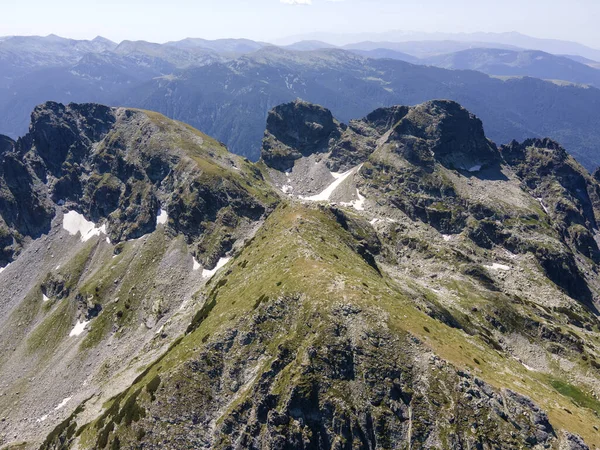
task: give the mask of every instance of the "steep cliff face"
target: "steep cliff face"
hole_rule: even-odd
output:
[[[298,101],[275,108],[269,116],[261,161],[255,166],[229,154],[216,142],[182,125],[147,112],[72,105],[51,113],[15,146],[19,158],[52,213],[49,234],[25,243],[22,252],[0,277],[23,277],[23,289],[5,283],[2,294],[14,308],[0,334],[0,376],[7,388],[0,405],[15,404],[0,427],[6,443],[45,448],[531,448],[580,449],[600,447],[600,372],[597,253],[599,183],[551,140],[531,140],[498,148],[485,137],[481,121],[454,102],[435,101],[413,107],[382,108],[347,125],[337,122],[325,108]],[[60,230],[61,219],[76,210],[104,228],[84,243]],[[83,376],[66,376],[75,388],[59,383],[60,399],[33,406],[50,374],[56,376],[83,367]],[[91,180],[96,173],[114,177],[119,197]],[[80,323],[82,335],[64,340],[47,338],[49,331],[59,329],[63,335]],[[44,152],[45,123],[63,131]],[[56,165],[51,149],[70,142]],[[75,196],[71,187],[57,195],[57,185],[82,187]],[[153,224],[144,221],[146,212],[164,218]],[[67,130],[75,127],[82,138],[73,143]],[[51,271],[60,248],[60,268]],[[38,421],[22,419],[33,410]]]
[[[10,138],[6,136],[2,135],[0,135],[0,153],[2,153],[10,151],[14,148],[15,142]]]

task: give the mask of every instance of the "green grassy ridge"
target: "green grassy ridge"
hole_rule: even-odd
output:
[[[91,350],[101,342],[111,330],[114,325],[120,327],[119,335],[124,333],[123,327],[131,325],[135,320],[143,300],[152,294],[155,284],[153,280],[158,266],[162,260],[167,249],[167,239],[162,228],[147,237],[142,241],[130,242],[126,243],[120,254],[105,263],[99,271],[81,287],[80,292],[85,295],[91,295],[100,300],[103,308],[99,315],[93,321],[89,331],[79,347],[83,350]],[[118,286],[115,286],[114,280],[119,280]],[[142,248],[133,249],[137,246]]]
[[[290,212],[286,215],[286,208],[275,212],[279,217],[268,223],[228,268],[227,272],[211,282],[207,287],[208,299],[197,315],[188,335],[163,358],[144,374],[143,378],[134,385],[136,393],[160,373],[169,373],[193,355],[193,349],[202,345],[213,336],[237,323],[237,318],[250,314],[263,302],[268,302],[268,298],[277,298],[285,293],[302,292],[302,295],[319,297],[321,293],[320,286],[328,280],[329,269],[325,266],[335,263],[341,266],[340,260],[345,257],[355,259],[357,264],[345,265],[348,271],[357,269],[370,273],[375,285],[379,275],[370,267],[343,242],[335,239],[337,259],[331,251],[323,253],[327,255],[325,260],[319,259],[308,264],[300,255],[309,247],[313,247],[311,254],[315,256],[323,252],[315,247],[329,246],[325,237],[331,238],[331,231],[346,239],[345,233],[335,222],[334,218],[316,210],[307,210],[308,214],[299,219],[303,222],[303,227],[308,227],[316,239],[289,241],[284,230],[293,224],[296,214],[295,209],[289,208]],[[291,274],[286,279],[279,270],[265,270],[264,264],[274,267],[284,266],[288,264],[287,258],[297,258],[289,264],[304,263],[308,276],[304,271]],[[299,344],[308,331],[304,330],[294,341],[287,333],[267,344],[267,353],[274,354],[283,340],[289,345],[292,340]],[[267,236],[284,239],[278,248],[284,251],[273,253],[271,246],[264,245]],[[231,277],[250,277],[254,282],[241,284],[227,281]],[[131,397],[126,396],[111,401],[109,411],[117,403],[121,404]],[[354,287],[362,295],[365,286],[357,281]],[[324,277],[318,282],[306,278]],[[90,436],[95,434],[84,431],[82,436]],[[323,231],[324,218],[328,223]],[[300,315],[308,313],[296,311]],[[265,323],[267,327],[274,324]]]
[[[450,328],[417,309],[402,287],[392,280],[381,276],[361,259],[347,244],[350,237],[327,211],[295,205],[284,204],[277,209],[255,237],[226,269],[208,284],[204,293],[210,308],[199,314],[194,327],[157,362],[149,367],[123,395],[109,402],[106,409],[113,412],[105,417],[126,414],[119,405],[133,405],[127,401],[135,396],[143,402],[151,401],[150,391],[155,390],[156,377],[166,378],[206,343],[223,331],[239,325],[239,318],[252,313],[255,308],[283,295],[302,295],[310,308],[297,311],[298,318],[308,317],[315,311],[326,311],[332,306],[323,297],[323,287],[331,284],[333,274],[344,277],[344,287],[338,293],[346,302],[366,308],[380,308],[386,312],[390,328],[399,334],[408,333],[418,337],[439,355],[458,367],[468,369],[498,388],[507,387],[530,396],[549,411],[554,425],[580,434],[590,443],[597,442],[590,424],[597,420],[588,408],[573,407],[572,403],[558,392],[542,374],[531,373],[515,362],[509,361],[479,338],[465,335],[462,331]],[[294,328],[291,335],[275,339],[267,344],[267,354],[275,355],[278,347],[284,342],[292,348],[299,349],[307,330]],[[80,431],[82,442],[91,443],[99,430],[105,428],[96,421],[84,426]],[[281,390],[296,377],[292,365],[281,374],[277,384]],[[564,415],[564,411],[570,408],[571,413]],[[243,395],[236,403],[245,401]]]
[[[264,179],[260,171],[246,159],[230,153],[223,144],[186,124],[168,119],[159,113],[143,110],[138,110],[147,116],[159,128],[160,132],[170,138],[167,142],[163,142],[164,136],[150,137],[150,147],[158,149],[167,145],[167,152],[177,149],[182,151],[192,159],[207,180],[216,183],[230,182],[240,190],[244,190],[267,205],[273,205],[277,202],[278,196]],[[228,161],[237,165],[240,170],[236,170],[219,163],[221,159]]]

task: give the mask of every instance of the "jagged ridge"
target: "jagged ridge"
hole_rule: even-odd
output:
[[[368,447],[463,448],[492,445],[502,448],[587,448],[583,441],[598,446],[598,365],[597,336],[600,326],[596,309],[599,285],[595,268],[598,184],[557,143],[537,139],[498,148],[486,138],[480,121],[454,102],[436,101],[417,106],[385,108],[345,125],[337,122],[327,110],[301,101],[279,107],[270,114],[263,149],[263,160],[254,168],[281,189],[279,204],[253,239],[233,254],[233,261],[194,295],[190,307],[196,314],[173,319],[187,330],[127,388],[101,407],[102,392],[83,404],[49,435],[42,448],[82,447],[217,448],[364,448]],[[103,390],[116,383],[109,377]]]

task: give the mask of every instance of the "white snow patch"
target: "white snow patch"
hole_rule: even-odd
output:
[[[525,369],[527,369],[529,371],[538,372],[538,370],[522,362],[521,363]]]
[[[48,414],[44,415],[37,419],[36,422],[40,423],[44,421],[48,418]]]
[[[492,270],[500,270],[507,271],[511,270],[510,266],[505,265],[496,263],[491,264],[493,265],[489,265],[485,267]]]
[[[8,269],[8,267],[13,263],[10,263],[5,266],[1,268],[0,269],[0,273],[1,273],[7,269]]]
[[[159,214],[157,217],[157,225],[163,224],[163,225],[167,223],[168,219],[168,214],[165,210],[161,209],[160,208]]]
[[[199,270],[201,266],[199,262],[195,259],[197,258],[193,258],[193,270],[195,271]]]
[[[544,205],[543,200],[542,198],[537,198],[537,199],[542,207],[546,214],[549,214],[549,212],[546,206]]]
[[[70,401],[72,397],[68,397],[64,399],[54,408],[55,411],[59,410],[65,406]]]
[[[293,192],[293,186],[289,185],[283,185],[281,189],[283,193],[288,194],[292,194]]]
[[[109,244],[111,244],[111,242],[109,237],[106,237],[106,242]]]
[[[222,268],[224,266],[229,262],[231,258],[229,257],[225,257],[227,258],[220,258],[216,266],[211,270],[204,269],[202,273],[203,278],[210,278],[216,274],[218,270]]]
[[[517,255],[505,249],[504,251],[507,256],[511,259],[516,259],[517,257]]]
[[[342,202],[341,205],[344,206],[348,207],[352,207],[358,211],[364,211],[364,205],[366,198],[360,194],[360,193],[357,188],[356,192],[358,199],[351,202]]]
[[[76,325],[74,327],[69,334],[69,337],[78,336],[82,334],[85,328],[89,323],[89,321],[85,321],[81,322],[78,321]]]
[[[480,165],[476,165],[467,170],[470,172],[477,172],[481,170],[482,166]]]
[[[106,224],[103,225],[97,228],[93,222],[87,221],[83,215],[75,211],[70,211],[64,215],[63,222],[63,228],[71,235],[76,235],[79,233],[81,236],[81,241],[85,242],[95,236],[99,236],[101,234],[106,234]]]
[[[351,169],[346,172],[342,173],[337,173],[331,172],[331,174],[336,180],[332,183],[324,190],[320,193],[316,195],[307,197],[301,196],[299,197],[303,200],[314,201],[328,201],[333,192],[341,185],[341,183],[351,175],[358,172],[362,166],[362,164],[357,167]]]
[[[47,297],[44,293],[42,296],[42,301],[45,302],[49,301],[49,297]]]
[[[452,240],[453,236],[451,235],[442,234],[443,240],[447,242]]]
[[[374,225],[381,222],[392,223],[397,223],[397,220],[396,220],[389,218],[382,218],[384,219],[379,218],[375,218],[370,221],[371,225]]]

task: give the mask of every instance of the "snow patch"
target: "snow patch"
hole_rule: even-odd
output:
[[[479,172],[481,170],[482,166],[480,165],[476,165],[467,170],[470,172]]]
[[[220,269],[224,266],[229,262],[231,258],[229,257],[225,257],[227,258],[220,258],[216,266],[211,270],[204,269],[202,273],[202,277],[205,278],[210,278],[216,274],[219,269]]]
[[[538,370],[522,362],[521,363],[525,369],[529,370],[527,371],[538,372]]]
[[[40,423],[44,421],[48,418],[48,414],[44,415],[37,419],[36,422]]]
[[[54,408],[55,411],[59,410],[65,406],[70,401],[72,397],[68,397],[64,399]]]
[[[352,207],[358,211],[364,211],[364,205],[366,198],[360,194],[360,193],[357,188],[356,192],[358,199],[351,202],[342,202],[341,205],[347,207]]]
[[[101,234],[106,234],[106,223],[100,227],[96,227],[96,224],[85,219],[83,215],[75,211],[70,211],[64,215],[63,222],[63,228],[71,235],[76,235],[79,233],[81,236],[81,241],[85,242],[95,236],[99,236]]]
[[[451,235],[442,234],[443,240],[447,242],[452,240],[453,238],[453,236]]]
[[[199,270],[201,266],[199,262],[195,259],[197,258],[193,258],[193,270],[195,271]]]
[[[293,186],[289,185],[283,185],[281,189],[283,193],[292,195],[291,194],[293,193]]]
[[[0,273],[1,273],[7,269],[8,269],[8,267],[13,263],[10,263],[5,266],[1,268],[0,269]]]
[[[511,270],[510,266],[505,265],[496,263],[491,264],[493,265],[489,265],[485,267],[492,270],[500,270],[507,271]]]
[[[168,213],[164,210],[161,208],[157,217],[156,221],[157,225],[163,224],[161,225],[163,225],[167,223],[168,219]]]
[[[537,198],[538,202],[539,202],[543,209],[546,214],[549,214],[549,212],[546,206],[544,205],[543,200],[542,198]]]
[[[78,336],[82,334],[85,329],[85,328],[89,323],[89,321],[85,321],[81,322],[78,321],[76,325],[74,327],[69,334],[69,337]]]
[[[47,302],[49,301],[49,297],[47,297],[44,293],[42,296],[42,300],[43,302]]]
[[[351,175],[358,172],[362,166],[362,164],[357,167],[351,169],[346,172],[342,173],[337,173],[331,172],[331,174],[334,178],[336,180],[332,183],[324,190],[320,193],[316,195],[307,197],[301,196],[299,197],[303,200],[314,201],[328,201],[330,197],[333,193],[343,182],[346,179]]]

